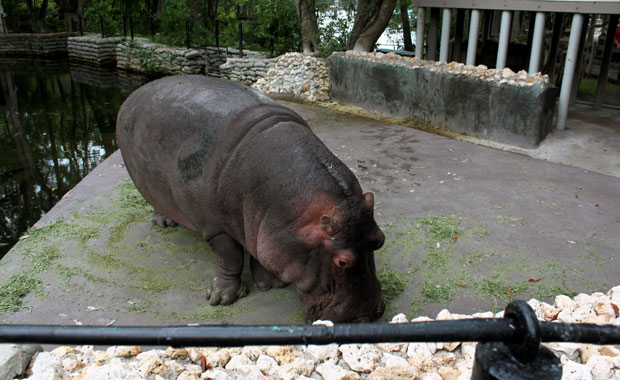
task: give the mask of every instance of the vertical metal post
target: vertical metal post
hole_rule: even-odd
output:
[[[416,51],[415,55],[417,59],[423,59],[424,56],[423,53],[425,41],[424,36],[424,31],[425,23],[426,19],[425,8],[419,6],[417,14],[416,39]]]
[[[608,79],[609,69],[613,46],[615,38],[616,30],[619,19],[619,14],[615,14],[609,16],[609,22],[606,35],[603,55],[594,100],[594,109],[600,109],[602,105],[604,91]]]
[[[462,60],[462,56],[461,52],[462,46],[463,32],[465,13],[465,9],[457,8],[455,38],[452,57],[452,60],[459,62],[463,61]]]
[[[186,39],[186,48],[189,49],[190,47],[191,42],[190,39],[190,19],[188,18],[187,17],[185,25]]]
[[[133,16],[131,15],[130,14],[129,19],[130,32],[131,40],[135,39],[134,38],[134,34],[133,21]]]
[[[239,55],[242,59],[243,57],[243,29],[242,25],[243,25],[241,21],[239,21]]]
[[[512,13],[513,12],[505,10],[502,12],[498,50],[496,64],[496,70],[502,70],[506,65],[506,60],[509,43],[511,23]]]
[[[578,13],[573,15],[569,40],[562,83],[560,93],[558,108],[558,115],[556,125],[556,129],[565,129],[571,90],[572,88],[575,71],[576,63],[579,47],[581,32],[583,24],[583,15]]]
[[[583,67],[583,56],[586,38],[589,23],[590,19],[590,14],[583,15],[583,20],[581,34],[580,38],[578,54],[577,56],[574,76],[572,88],[570,94],[571,94],[569,102],[570,105],[573,105],[576,101],[579,86],[582,75]]]
[[[451,11],[449,8],[445,8],[443,11],[442,27],[441,32],[440,56],[439,60],[445,62],[449,61],[448,60],[449,43],[451,24]]]
[[[433,61],[437,59],[437,44],[438,40],[439,20],[439,8],[431,8],[431,13],[429,29],[428,35],[427,54],[427,59]]]
[[[472,9],[470,19],[470,27],[469,32],[466,65],[473,65],[475,64],[477,44],[478,38],[478,30],[480,18],[480,10]]]
[[[540,70],[540,66],[544,36],[544,32],[545,14],[544,12],[536,12],[531,54],[530,55],[529,74],[534,74]]]
[[[546,70],[546,74],[548,74],[551,82],[553,82],[555,71],[556,62],[559,43],[560,37],[562,30],[563,17],[563,13],[556,12],[554,17],[553,32],[550,50],[549,61],[548,59],[549,65]]]

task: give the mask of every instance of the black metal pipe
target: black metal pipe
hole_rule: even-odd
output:
[[[304,325],[270,326],[239,326],[231,325],[203,326],[133,327],[129,326],[113,327],[33,325],[0,325],[0,342],[24,343],[59,344],[137,345],[206,346],[281,345],[304,344],[406,342],[441,342],[464,341],[515,343],[522,340],[523,336],[509,319],[469,319],[465,320],[423,322],[396,324],[381,323],[363,324],[338,324],[332,327]],[[620,344],[620,327],[611,325],[569,324],[542,322],[541,327],[541,341],[573,342],[602,344]]]

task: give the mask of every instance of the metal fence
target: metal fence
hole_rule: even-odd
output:
[[[396,342],[479,342],[477,347],[472,379],[560,379],[562,375],[560,360],[548,349],[541,345],[542,342],[569,342],[599,344],[620,344],[620,326],[589,324],[571,324],[539,321],[530,306],[525,301],[515,301],[508,305],[502,318],[400,323],[339,324],[333,326],[315,325],[257,326],[225,325],[156,327],[152,326],[130,327],[61,326],[43,325],[0,325],[0,341],[15,343],[124,345],[162,345],[178,347],[191,346],[217,346],[221,347],[255,345],[330,344]]]

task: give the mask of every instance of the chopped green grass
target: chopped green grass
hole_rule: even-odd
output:
[[[38,292],[42,291],[42,287],[41,280],[28,273],[22,273],[11,276],[0,288],[0,312],[15,312],[23,309],[22,302],[25,296],[32,292]]]
[[[450,285],[437,285],[429,281],[425,281],[422,285],[421,292],[426,299],[431,302],[442,303],[446,303],[450,301],[452,297],[453,291]]]
[[[406,283],[398,273],[391,270],[383,266],[377,273],[377,277],[381,285],[382,295],[386,304],[390,303],[394,299],[400,295],[405,290]]]
[[[453,215],[440,215],[438,216],[431,216],[423,218],[417,220],[417,223],[426,229],[431,235],[435,241],[441,241],[450,240],[461,235],[462,234],[462,230],[458,228],[460,224],[460,219]]]

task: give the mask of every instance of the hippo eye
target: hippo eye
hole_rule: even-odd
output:
[[[340,259],[339,261],[338,259],[338,265],[339,267],[344,269],[345,267],[346,269],[347,263],[345,260]]]

